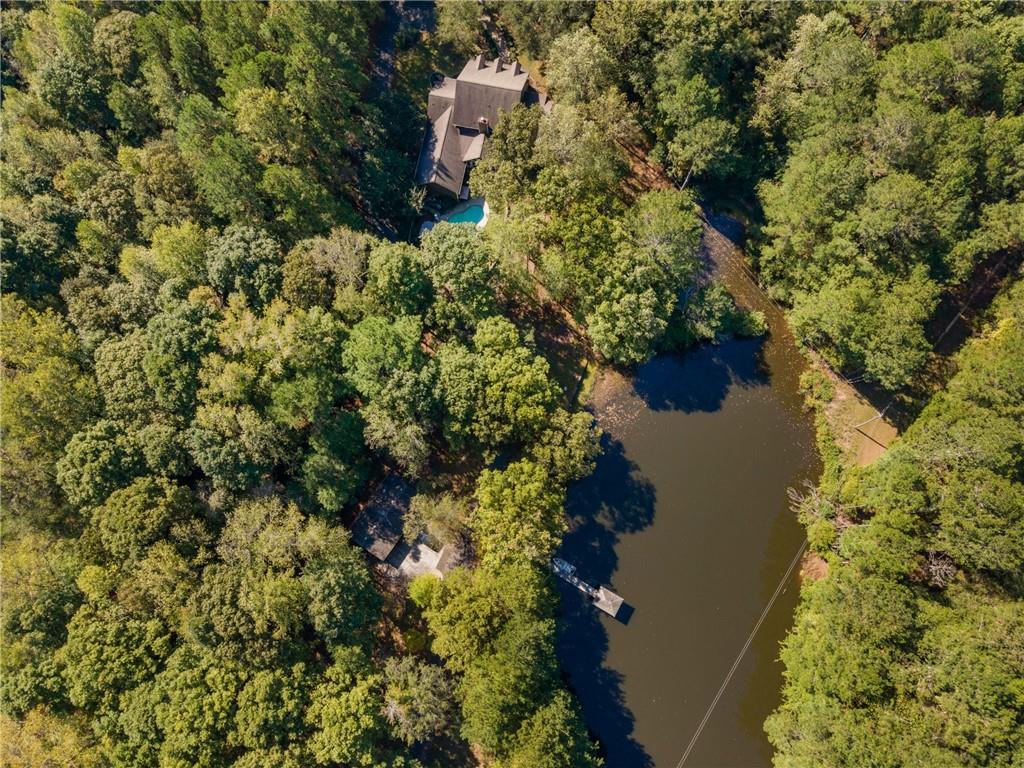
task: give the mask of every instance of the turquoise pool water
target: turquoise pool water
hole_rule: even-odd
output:
[[[463,210],[446,217],[448,222],[457,223],[466,223],[479,224],[484,216],[484,210],[482,205],[472,205]]]

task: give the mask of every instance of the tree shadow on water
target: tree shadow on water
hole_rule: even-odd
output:
[[[641,472],[638,466],[626,456],[623,444],[606,431],[601,438],[601,455],[597,458],[595,471],[589,476],[571,487],[568,494],[567,509],[573,528],[594,522],[606,529],[616,540],[618,534],[638,532],[653,523],[656,489]],[[613,542],[600,542],[603,556],[614,557]],[[567,546],[578,537],[574,529],[566,538]],[[608,579],[611,574],[610,570],[598,575]]]
[[[735,385],[750,386],[767,384],[769,374],[761,354],[764,338],[754,339],[733,339],[714,345],[708,344],[679,355],[662,355],[641,366],[633,378],[633,389],[649,408],[656,411],[674,410],[685,412],[713,412],[720,409],[730,388]]]
[[[618,561],[615,548],[621,534],[637,532],[650,525],[654,518],[655,488],[626,456],[622,444],[605,433],[602,439],[603,452],[592,475],[571,487],[567,507],[572,527],[563,542],[559,555],[576,566],[580,577],[595,586],[606,585],[615,588],[613,577]],[[634,718],[625,703],[622,674],[604,666],[608,651],[608,634],[598,610],[572,586],[559,581],[562,597],[562,618],[558,642],[559,655],[572,687],[581,701],[587,725],[600,740],[608,765],[648,768],[653,765],[651,758],[633,736]]]

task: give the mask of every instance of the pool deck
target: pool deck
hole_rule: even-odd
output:
[[[467,210],[474,206],[480,206],[483,210],[483,217],[476,225],[477,230],[481,230],[486,224],[489,218],[489,207],[485,199],[481,196],[475,196],[457,204],[443,214],[435,219],[427,219],[422,222],[420,227],[419,234],[421,237],[427,231],[431,229],[439,221],[447,221],[452,216]]]

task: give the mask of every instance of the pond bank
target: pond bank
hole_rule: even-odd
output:
[[[595,474],[571,488],[568,509],[572,526],[560,554],[579,568],[580,578],[607,585],[625,597],[633,610],[626,624],[599,614],[567,588],[563,593],[563,625],[558,648],[565,669],[581,701],[588,724],[604,744],[607,766],[675,766],[738,652],[803,540],[803,531],[788,508],[787,488],[818,477],[813,421],[804,408],[798,382],[804,363],[780,311],[760,293],[743,287],[726,244],[740,235],[734,221],[713,219],[704,244],[715,271],[747,308],[764,311],[772,332],[767,340],[735,340],[653,360],[628,377],[604,370],[595,382],[590,404],[606,436]],[[760,629],[687,761],[688,766],[768,766],[772,753],[760,726],[778,702],[782,678],[777,646],[790,625],[797,596],[797,576],[793,575]]]

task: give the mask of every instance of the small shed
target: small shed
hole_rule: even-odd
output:
[[[417,576],[427,574],[441,578],[452,568],[452,551],[450,547],[444,545],[439,551],[432,548],[428,543],[425,536],[421,534],[411,545],[403,541],[392,553],[389,563],[395,567],[402,576],[411,579]]]
[[[414,494],[413,487],[396,473],[391,473],[381,483],[353,524],[352,529],[353,540],[379,560],[385,561],[401,541],[403,518]]]

